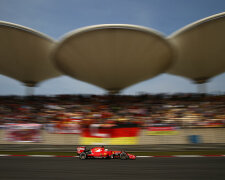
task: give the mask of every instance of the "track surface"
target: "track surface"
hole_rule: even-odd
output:
[[[49,158],[47,157],[0,157],[0,180],[13,180],[17,179],[26,180],[61,180],[76,179],[80,180],[87,179],[93,180],[94,179],[102,180],[119,179],[139,180],[144,179],[158,180],[167,179],[173,180],[177,179],[182,180],[190,180],[197,179],[206,180],[225,179],[225,157],[193,157],[183,158],[179,157],[171,158],[164,157],[152,158],[139,158],[135,160],[128,160],[124,161],[120,160],[104,160],[100,159],[84,160],[79,160],[78,158],[66,157]]]

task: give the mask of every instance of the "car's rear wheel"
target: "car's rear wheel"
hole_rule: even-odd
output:
[[[87,159],[85,158],[87,157],[86,153],[81,153],[79,157],[81,160]]]
[[[123,160],[129,159],[128,158],[128,157],[126,153],[124,152],[123,151],[120,155],[120,159]]]

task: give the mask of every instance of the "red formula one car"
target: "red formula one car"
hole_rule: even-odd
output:
[[[79,158],[83,160],[89,158],[98,158],[119,159],[123,160],[130,159],[136,159],[136,156],[131,154],[129,154],[124,151],[115,151],[109,150],[104,148],[104,146],[99,147],[95,147],[91,149],[87,149],[87,148],[83,146],[81,147],[77,147],[77,153],[79,156]]]

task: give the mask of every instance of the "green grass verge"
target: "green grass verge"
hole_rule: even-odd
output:
[[[127,152],[138,156],[158,156],[175,155],[225,155],[225,150],[208,150],[204,151],[186,151],[168,152]],[[36,152],[18,151],[0,151],[0,154],[6,154],[23,155],[54,155],[71,156],[75,156],[78,154],[74,152]]]

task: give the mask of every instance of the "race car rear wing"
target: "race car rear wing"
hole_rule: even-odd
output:
[[[86,147],[77,147],[77,153],[78,155],[85,151],[86,149]]]

